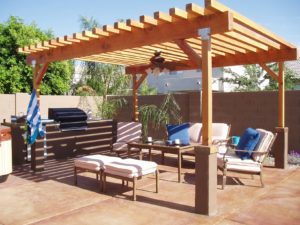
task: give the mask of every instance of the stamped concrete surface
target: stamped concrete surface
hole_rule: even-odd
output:
[[[146,177],[138,182],[137,189],[137,202],[132,202],[131,197],[132,193],[131,185],[122,187],[121,181],[108,177],[107,193],[99,193],[99,186],[96,181],[94,173],[81,173],[78,178],[78,186],[73,186],[73,159],[57,161],[53,160],[47,162],[45,171],[41,173],[31,173],[28,165],[14,168],[14,173],[8,177],[7,181],[0,183],[0,224],[103,224],[107,225],[114,224],[134,225],[151,224],[168,225],[213,224],[299,224],[300,218],[300,167],[294,167],[284,170],[269,168],[265,168],[265,188],[260,188],[260,182],[257,176],[252,179],[250,175],[230,174],[225,190],[221,190],[221,177],[219,176],[217,196],[218,202],[218,214],[211,217],[200,215],[194,213],[194,198],[195,190],[194,163],[190,161],[183,161],[183,182],[178,184],[177,179],[176,159],[172,157],[167,157],[165,165],[159,165],[160,173],[160,185],[159,193],[155,193],[155,176]],[[159,162],[159,158],[153,158]]]

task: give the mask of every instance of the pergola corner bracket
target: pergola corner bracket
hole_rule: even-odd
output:
[[[280,82],[279,75],[274,72],[274,71],[265,64],[263,63],[259,63],[259,64],[272,78],[279,83]]]
[[[200,55],[191,47],[185,39],[177,39],[179,40],[175,40],[175,42],[178,46],[188,57],[195,65],[200,66],[202,65],[202,59]]]
[[[135,84],[135,89],[138,89],[142,83],[146,78],[147,77],[147,73],[142,74],[139,78],[140,79],[135,79],[135,83],[134,86]]]
[[[35,83],[38,87],[39,86],[47,70],[49,63],[47,62],[45,63],[44,63],[38,71],[37,75],[36,76]]]
[[[208,28],[203,28],[198,30],[198,33],[202,40],[209,40],[210,38],[211,33],[211,29],[207,27]]]

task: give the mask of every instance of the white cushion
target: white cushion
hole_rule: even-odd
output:
[[[224,140],[228,138],[230,126],[228,124],[224,123],[213,123],[212,126],[212,141],[219,140]],[[189,134],[191,144],[192,143],[201,143],[202,139],[202,123],[190,123]]]
[[[118,122],[117,127],[117,142],[123,142],[136,141],[140,140],[140,138],[142,134],[142,124],[138,122]]]
[[[101,169],[105,169],[105,167],[107,163],[121,161],[122,159],[118,157],[115,157],[102,155],[96,154],[98,155],[90,155],[81,157],[74,160],[74,163],[75,167],[86,169],[94,171],[98,171]]]
[[[272,132],[262,129],[256,129],[259,133],[260,135],[260,139],[253,152],[252,157],[255,161],[262,161],[265,156],[265,154],[256,154],[256,152],[264,152],[268,151],[268,148],[274,137],[274,135]]]
[[[155,172],[157,168],[157,164],[154,162],[141,160],[131,159],[124,159],[124,160],[117,162],[108,163],[106,166],[105,172],[112,174],[121,176],[126,177],[137,177],[151,173]]]
[[[151,169],[140,171],[142,172],[137,172],[133,173],[135,172],[130,173],[124,172],[120,170],[105,169],[107,170],[104,171],[109,174],[115,175],[126,178],[141,177],[141,176],[153,173],[158,169],[156,168],[149,168]]]
[[[239,157],[233,152],[231,152],[227,154],[226,153],[225,160],[227,160],[227,168],[228,170],[241,171],[260,172],[261,170],[260,163],[257,162],[252,159],[249,159],[243,160]],[[217,154],[217,163],[219,167],[224,168],[223,154]]]
[[[188,130],[190,139],[191,144],[192,143],[200,143],[201,137],[201,135],[202,123],[190,123],[190,126]]]
[[[223,140],[227,138],[229,134],[229,125],[225,123],[213,123],[212,126],[212,136],[216,138],[216,139]],[[214,138],[213,139],[214,141]]]
[[[95,171],[100,171],[101,167],[99,162],[94,161],[82,160],[75,159],[74,161],[75,167],[89,170],[93,171],[97,172]]]

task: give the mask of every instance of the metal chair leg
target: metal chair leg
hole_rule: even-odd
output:
[[[156,193],[158,193],[159,185],[159,170],[157,169],[155,173],[156,175]]]
[[[104,172],[103,177],[103,189],[102,187],[104,193],[105,191],[106,193],[106,175]]]
[[[133,201],[136,201],[136,182],[137,178],[135,177],[133,177]]]
[[[260,175],[261,187],[264,188],[263,177],[262,172],[261,170]]]
[[[100,192],[103,192],[103,173],[101,169],[99,172],[100,176],[99,187]]]
[[[77,185],[77,169],[78,168],[74,167],[74,185],[78,186]]]
[[[227,177],[227,170],[225,167],[223,170],[223,176],[222,187],[223,191],[225,188]]]

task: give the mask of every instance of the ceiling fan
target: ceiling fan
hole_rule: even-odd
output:
[[[162,52],[160,51],[155,51],[154,53],[154,57],[153,55],[150,59],[151,64],[153,69],[156,68],[164,69],[165,57],[164,59],[161,55]]]

